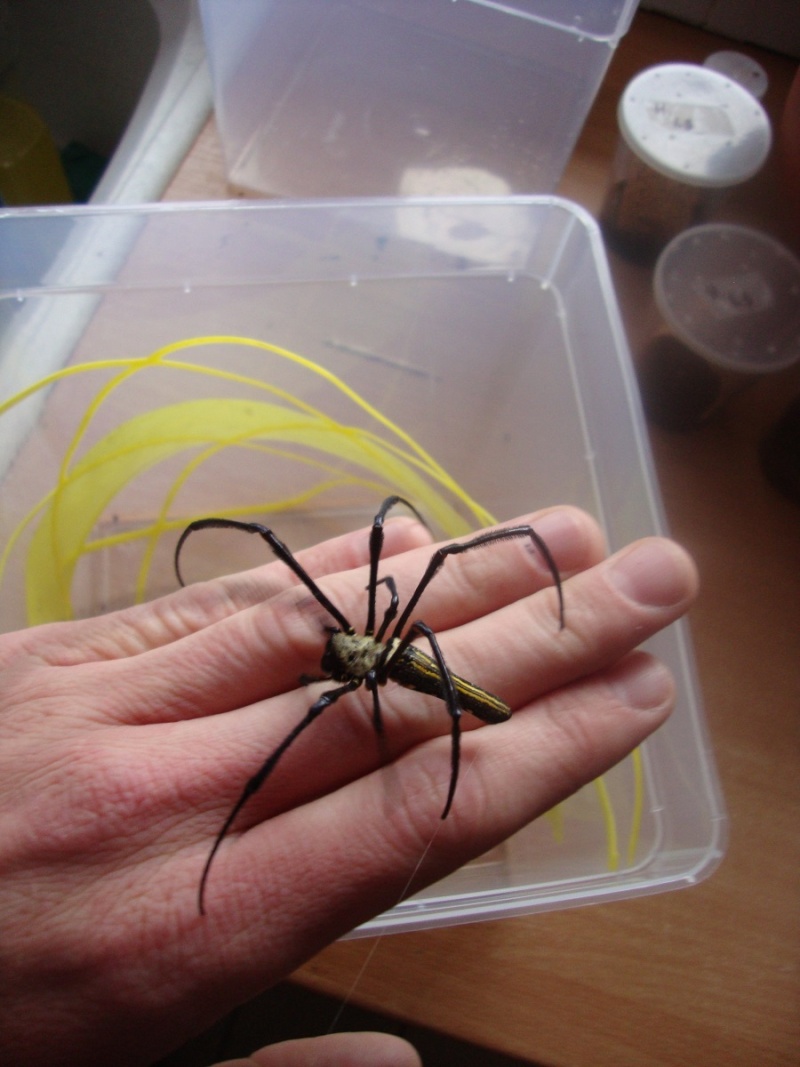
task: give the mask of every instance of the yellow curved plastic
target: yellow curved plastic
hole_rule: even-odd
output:
[[[269,441],[305,447],[338,458],[368,471],[387,488],[414,499],[450,535],[466,532],[466,523],[446,500],[436,493],[409,463],[402,460],[389,448],[351,428],[299,414],[273,404],[231,399],[204,399],[165,406],[131,418],[102,438],[64,472],[52,494],[29,547],[26,585],[28,617],[30,624],[73,617],[70,590],[75,567],[83,553],[97,549],[89,540],[91,531],[116,495],[135,478],[170,456],[213,442],[216,448],[253,448]],[[170,520],[162,515],[156,524],[127,535],[128,539],[157,535],[184,525],[197,515]],[[275,503],[282,509],[290,505],[286,500]]]
[[[480,526],[493,520],[413,439],[329,370],[287,349],[255,339],[223,335],[177,341],[143,358],[104,360],[67,367],[39,381],[0,406],[0,414],[40,390],[72,375],[119,371],[94,395],[65,451],[55,488],[24,517],[6,545],[0,564],[2,569],[22,532],[38,515],[40,522],[30,544],[26,572],[26,603],[29,624],[73,617],[70,588],[79,557],[109,544],[109,540],[89,542],[89,533],[115,496],[129,483],[164,460],[183,451],[211,446],[199,459],[192,457],[179,484],[207,457],[224,448],[259,448],[317,467],[328,476],[337,473],[336,484],[359,484],[411,497],[448,537],[464,533],[471,527],[445,496],[461,503]],[[75,459],[91,423],[109,397],[139,373],[156,367],[214,378],[230,386],[263,392],[281,403],[222,397],[162,406],[125,421]],[[256,349],[300,366],[303,370],[324,380],[371,420],[376,429],[364,429],[338,421],[299,398],[265,380],[176,358],[185,352],[220,345],[234,345]],[[158,536],[200,516],[188,515],[168,520],[165,512],[179,485],[170,492],[155,525],[119,536],[118,540],[149,539],[142,571],[137,582],[137,598],[145,596],[147,568]],[[257,510],[274,513],[297,505],[296,496],[289,499],[266,501]],[[320,454],[312,460],[279,446],[300,446]],[[329,476],[311,494],[333,485]]]

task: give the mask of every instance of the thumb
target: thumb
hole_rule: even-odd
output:
[[[362,1032],[358,1033],[336,1033],[319,1037],[298,1039],[278,1043],[260,1049],[247,1058],[231,1060],[220,1063],[215,1067],[422,1067],[421,1060],[413,1046],[399,1037],[379,1032]]]

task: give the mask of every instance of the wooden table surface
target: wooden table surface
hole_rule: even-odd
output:
[[[706,882],[690,889],[623,902],[494,922],[333,944],[294,976],[309,987],[534,1062],[565,1067],[752,1066],[800,1064],[800,772],[800,510],[766,485],[757,460],[758,440],[800,388],[800,367],[757,383],[712,423],[687,435],[652,430],[651,438],[667,516],[673,534],[693,552],[702,574],[702,593],[691,618],[701,683],[730,821],[730,845],[720,869]],[[616,138],[615,107],[622,89],[638,70],[658,62],[699,61],[720,48],[740,47],[767,68],[771,84],[764,105],[777,121],[797,64],[642,12],[619,47],[558,192],[596,212],[602,200]],[[211,120],[167,192],[168,199],[229,198],[217,133]],[[773,161],[727,208],[730,215],[786,236]],[[633,352],[645,332],[642,313],[649,285],[648,273],[611,261]]]

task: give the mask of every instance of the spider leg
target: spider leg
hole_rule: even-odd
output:
[[[269,546],[277,558],[287,565],[309,590],[318,602],[337,622],[342,629],[347,631],[352,629],[350,623],[322,591],[313,579],[295,558],[291,551],[275,534],[271,529],[258,523],[244,522],[230,519],[210,517],[192,521],[182,533],[176,546],[174,560],[176,575],[181,586],[185,585],[179,566],[180,554],[185,542],[191,534],[201,529],[214,528],[235,529],[260,536]]]
[[[364,680],[366,688],[372,694],[373,713],[372,717],[374,729],[380,743],[385,735],[385,731],[380,703],[378,686],[379,686],[377,671],[374,669],[367,673]]]
[[[376,737],[376,745],[379,758],[382,764],[388,762],[388,754],[385,728],[379,696],[379,676],[377,670],[373,669],[365,678],[365,686],[372,696],[373,711],[372,716],[372,722]]]
[[[389,590],[390,594],[390,603],[385,612],[383,620],[376,635],[377,642],[382,642],[385,634],[397,613],[399,602],[399,597],[395,580],[392,576],[386,576],[378,580],[377,584],[385,584]]]
[[[457,690],[435,634],[427,624],[418,620],[407,631],[394,655],[401,654],[416,636],[421,635],[427,639],[439,670],[443,689],[443,696],[451,721],[451,776],[446,801],[441,817],[443,821],[449,813],[455,795],[460,765],[460,742],[461,732],[460,721],[463,713],[458,698]]]
[[[561,578],[556,564],[548,546],[529,524],[498,529],[481,534],[466,542],[450,544],[439,548],[433,555],[416,589],[409,600],[394,628],[392,638],[398,637],[403,630],[423,593],[449,556],[456,555],[500,541],[525,537],[529,538],[545,560],[554,581],[558,597],[559,628],[564,629],[564,604]]]
[[[201,915],[205,915],[204,900],[206,885],[213,861],[218,850],[238,815],[248,801],[263,785],[275,768],[278,762],[297,737],[324,711],[343,696],[355,690],[362,682],[358,679],[353,679],[344,685],[323,694],[310,708],[302,720],[296,725],[248,781],[216,837],[203,869],[198,890],[198,908]]]
[[[384,542],[384,523],[386,516],[391,509],[399,504],[403,505],[411,511],[423,525],[427,525],[421,515],[413,505],[403,497],[393,495],[386,498],[374,518],[370,533],[369,550],[370,555],[368,591],[368,612],[365,633],[369,636],[373,635],[375,630],[376,610],[376,599],[378,580],[378,569]]]

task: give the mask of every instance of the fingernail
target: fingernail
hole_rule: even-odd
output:
[[[611,583],[624,595],[636,603],[657,607],[667,607],[686,599],[690,592],[690,583],[685,556],[682,550],[672,542],[658,538],[651,538],[633,545],[613,560],[608,573]]]
[[[674,685],[671,673],[662,662],[646,654],[638,653],[631,656],[618,666],[610,681],[613,690],[621,702],[632,709],[647,711],[659,711],[674,698]]]

